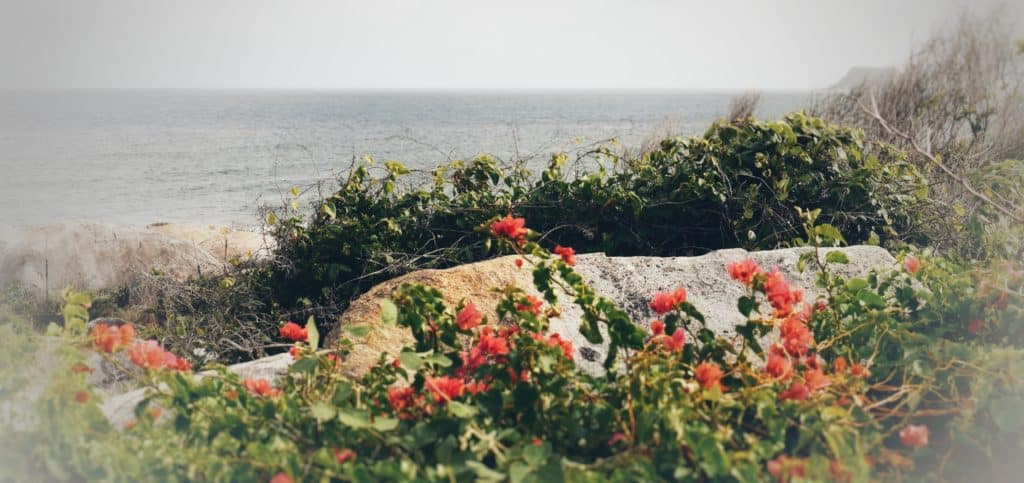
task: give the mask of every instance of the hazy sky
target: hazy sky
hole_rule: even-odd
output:
[[[750,0],[746,1],[596,0],[381,0],[353,1],[333,0],[0,0],[0,87],[371,88],[812,88],[830,85],[854,65],[880,66],[900,64],[911,48],[966,7],[987,12],[998,0]],[[1016,17],[1021,5],[1010,5]]]

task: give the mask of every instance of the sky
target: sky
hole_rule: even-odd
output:
[[[0,88],[181,88],[356,89],[395,88],[433,89],[488,88],[804,89],[825,87],[837,81],[851,66],[893,66],[901,64],[915,46],[967,8],[982,14],[1006,0],[738,0],[710,1],[634,0],[366,0],[0,0]],[[1023,0],[1010,1],[1009,14],[1017,19]]]

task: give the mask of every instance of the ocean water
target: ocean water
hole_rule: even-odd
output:
[[[485,152],[506,160],[516,155],[546,158],[547,154],[614,137],[628,147],[667,127],[685,134],[701,133],[713,119],[723,116],[736,92],[704,91],[228,91],[0,90],[0,224],[18,225],[84,220],[123,224],[145,224],[159,221],[217,223],[241,226],[256,224],[259,203],[279,203],[291,186],[308,186],[344,173],[354,161],[368,154],[379,160],[398,160],[414,168],[428,168],[451,159],[466,159]],[[810,92],[771,92],[763,94],[759,117],[775,117],[807,105]]]

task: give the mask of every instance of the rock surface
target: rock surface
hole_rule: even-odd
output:
[[[156,269],[174,278],[181,279],[202,273],[212,273],[222,269],[230,259],[258,256],[265,245],[260,234],[215,225],[155,224],[147,227],[117,226],[93,223],[69,223],[15,228],[0,226],[0,284],[18,283],[29,289],[55,294],[67,286],[92,291],[115,287],[133,282],[140,275]]]
[[[779,268],[793,286],[805,289],[810,300],[819,294],[814,282],[815,273],[799,273],[796,267],[800,256],[807,248],[752,252],[738,249],[721,250],[695,257],[608,257],[602,254],[578,255],[576,268],[599,294],[608,298],[630,313],[635,322],[646,324],[656,317],[647,304],[654,293],[682,286],[689,292],[688,300],[706,316],[709,328],[723,335],[733,334],[735,326],[744,322],[735,305],[742,292],[742,286],[730,279],[725,268],[727,263],[750,258],[766,269]],[[380,325],[380,301],[403,283],[417,283],[432,286],[441,291],[452,309],[463,299],[473,301],[481,312],[492,316],[501,296],[490,289],[514,284],[534,294],[531,271],[526,267],[517,270],[514,255],[442,270],[425,270],[413,272],[381,284],[356,299],[339,320],[339,326],[362,323]],[[376,362],[381,352],[394,354],[413,341],[408,331],[398,327],[378,327],[364,340],[358,341],[344,367],[352,375],[362,374]],[[577,364],[587,373],[598,374],[603,371],[601,364],[607,352],[606,346],[587,343],[577,331],[582,312],[563,296],[560,300],[562,315],[551,322],[551,329],[573,342]],[[886,250],[871,245],[821,250],[821,257],[833,250],[843,251],[851,261],[846,265],[833,265],[833,271],[845,277],[865,275],[872,268],[890,266],[896,262]],[[328,342],[337,340],[341,331],[335,330],[328,337]]]

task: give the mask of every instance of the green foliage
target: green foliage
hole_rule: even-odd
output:
[[[813,480],[1000,479],[1020,461],[1013,456],[1024,440],[1021,333],[1021,272],[1014,265],[971,268],[921,254],[898,268],[877,270],[865,278],[846,279],[834,274],[830,266],[848,262],[827,247],[842,241],[828,225],[817,225],[817,210],[799,213],[810,247],[803,264],[817,273],[824,296],[801,304],[797,292],[774,274],[755,269],[748,280],[732,273],[747,288],[738,305],[748,321],[737,328],[740,340],[714,334],[705,327],[704,315],[676,294],[663,310],[664,332],[649,334],[589,287],[566,259],[552,256],[537,243],[499,237],[494,244],[519,253],[533,268],[536,287],[550,303],[566,295],[609,336],[612,347],[608,376],[594,377],[578,371],[563,338],[547,334],[548,314],[517,287],[505,287],[492,325],[447,306],[437,289],[405,283],[394,292],[382,317],[410,331],[416,341],[393,360],[385,357],[365,375],[354,379],[338,370],[349,343],[334,351],[316,352],[314,333],[295,345],[296,362],[274,388],[243,379],[219,366],[200,378],[161,369],[144,373],[148,394],[135,410],[136,420],[130,429],[112,428],[98,411],[95,395],[81,402],[76,393],[89,390],[81,373],[61,370],[37,402],[37,424],[7,431],[0,452],[13,466],[2,466],[12,478],[135,480],[265,480],[282,473],[296,480],[549,481],[759,481],[802,477]],[[915,449],[898,434],[909,424],[925,425],[930,429],[929,443]],[[76,317],[89,300],[69,292],[64,312]],[[67,329],[61,332],[69,341],[82,341],[81,332]],[[772,358],[790,363],[786,371],[772,369]],[[811,337],[805,341],[793,327],[806,327]],[[980,329],[969,324],[975,316],[987,321]],[[673,345],[678,330],[686,344]]]
[[[679,256],[732,247],[755,249],[774,248],[801,234],[801,223],[793,208],[821,209],[821,219],[843,232],[850,243],[901,238],[915,223],[915,208],[925,201],[926,188],[914,168],[898,161],[883,163],[866,154],[859,133],[795,113],[779,121],[716,123],[701,137],[665,140],[658,149],[637,158],[621,159],[605,146],[581,152],[572,171],[567,154],[557,154],[537,177],[518,165],[505,169],[487,155],[466,163],[460,161],[434,169],[429,185],[417,188],[404,183],[409,170],[396,163],[357,165],[334,194],[316,203],[313,217],[306,220],[290,205],[273,217],[278,250],[275,267],[263,273],[269,296],[282,307],[316,314],[320,320],[333,320],[352,298],[380,282],[413,269],[449,266],[491,257],[488,240],[477,228],[490,219],[512,213],[527,217],[546,240],[575,248],[581,252],[601,251],[611,255]]]

